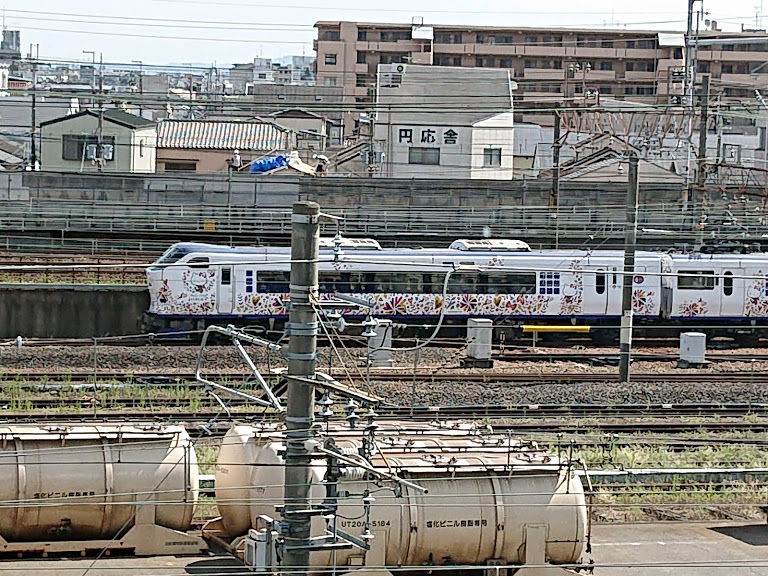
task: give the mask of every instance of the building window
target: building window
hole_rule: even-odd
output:
[[[401,40],[411,40],[411,34],[410,30],[395,30],[391,31],[381,31],[381,42],[395,42]]]
[[[560,295],[560,272],[541,272],[539,279],[539,295]]]
[[[698,65],[698,72],[701,73],[709,73],[710,69],[709,63],[707,62],[699,62]]]
[[[484,148],[484,160],[483,167],[501,167],[502,148]]]
[[[635,47],[636,42],[633,40],[630,40],[626,41],[626,48],[629,49],[634,49]]]
[[[476,57],[476,67],[493,67],[494,65],[494,58],[492,57]]]
[[[758,150],[763,151],[768,150],[768,141],[767,143],[768,128],[764,127],[758,127],[758,138],[759,136]]]
[[[232,267],[221,267],[221,285],[231,285],[231,281]]]
[[[403,54],[380,54],[380,64],[403,63],[407,63],[407,55]]]
[[[511,68],[513,67],[512,60],[513,59],[505,58],[501,58],[499,61],[499,67],[502,68]]]
[[[730,52],[734,51],[735,45],[731,44],[726,44],[722,45],[722,51],[730,51]]]
[[[602,40],[601,43],[601,48],[612,48],[615,46],[614,45],[613,41],[609,40]]]
[[[453,58],[453,66],[456,67],[461,67],[462,65],[462,58],[459,56],[457,56]]]
[[[600,70],[609,71],[613,70],[613,63],[610,61],[602,61],[600,64]]]
[[[477,34],[477,44],[485,44],[492,45],[496,44],[496,37],[493,35]]]
[[[368,86],[368,76],[365,74],[356,74],[356,87],[364,87]]]
[[[93,146],[92,151],[97,156],[99,155],[98,146],[98,137],[90,135],[77,135],[70,134],[66,135],[62,135],[62,160],[81,161],[85,159],[89,159],[89,152],[88,147]],[[113,158],[115,153],[115,136],[104,136],[102,139],[102,146],[112,146]]]
[[[440,148],[431,148],[411,147],[409,150],[409,164],[436,165],[440,165]]]
[[[245,293],[253,293],[254,284],[253,273],[252,269],[245,272]]]
[[[721,68],[721,72],[725,74],[729,74],[733,73],[733,65],[731,64],[722,64]]]
[[[358,51],[357,54],[357,58],[356,60],[357,64],[366,64],[367,62],[367,57],[366,52],[362,51]]]
[[[528,45],[537,45],[538,43],[538,37],[536,36],[527,36],[526,39],[525,43]]]
[[[337,86],[337,77],[335,76],[325,76],[324,79],[324,86],[332,87]]]
[[[434,42],[440,44],[462,44],[462,33],[458,32],[436,32],[434,36]]]
[[[357,38],[358,41],[367,41],[367,30],[363,29],[358,29]]]
[[[164,165],[165,171],[196,171],[196,162],[168,162],[166,161]]]
[[[656,39],[645,39],[643,40],[638,40],[636,46],[639,49],[656,49]]]
[[[340,30],[325,30],[322,39],[326,41],[336,41],[340,40]]]
[[[337,54],[333,53],[326,53],[325,56],[325,64],[328,65],[336,65],[337,63]]]
[[[524,65],[525,68],[535,68],[537,67],[537,63],[536,60],[525,60]]]

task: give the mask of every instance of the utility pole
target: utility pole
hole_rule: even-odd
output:
[[[36,140],[36,79],[37,61],[35,60],[32,65],[32,84],[31,107],[30,146],[31,144],[29,161],[30,163],[30,169],[34,171],[36,168],[37,163]]]
[[[553,168],[552,189],[550,195],[550,208],[554,208],[558,206],[559,202],[560,174],[560,149],[562,144],[560,142],[560,117],[559,113],[556,109],[553,113],[554,117],[553,144]]]
[[[688,106],[693,107],[692,96],[692,73],[691,69],[692,63],[691,37],[693,36],[693,5],[698,0],[688,0],[687,25],[685,39],[685,55],[684,97]]]
[[[285,476],[283,520],[285,526],[283,564],[288,576],[306,576],[309,565],[309,551],[310,525],[309,501],[311,482],[311,447],[307,447],[307,441],[313,439],[314,386],[308,383],[315,378],[316,362],[316,344],[318,324],[312,301],[318,297],[319,206],[316,202],[302,201],[293,204],[291,254],[289,333],[287,385]]]
[[[560,151],[562,144],[560,141],[560,117],[559,112],[555,109],[554,114],[553,147],[553,174],[552,189],[550,195],[550,207],[554,212],[555,222],[556,226],[555,231],[555,249],[559,249],[559,205],[560,183]]]
[[[97,155],[97,166],[99,171],[103,171],[103,165],[104,161],[103,152],[103,101],[102,97],[103,91],[103,53],[100,53],[99,70],[99,98],[98,102],[99,110],[98,116]]]
[[[624,255],[622,303],[622,311],[620,337],[620,355],[619,370],[621,382],[629,383],[630,379],[631,347],[633,315],[633,286],[635,262],[635,254],[637,234],[638,190],[638,158],[634,153],[629,156],[628,186],[627,193],[625,242]]]
[[[697,163],[698,170],[697,177],[697,182],[699,187],[703,187],[706,182],[706,169],[708,116],[709,100],[710,75],[702,75],[702,82],[700,95],[701,101],[701,116],[699,134],[699,143]]]
[[[131,63],[137,63],[139,67],[139,72],[138,85],[140,97],[139,100],[139,116],[143,117],[143,62],[140,60],[132,60]]]

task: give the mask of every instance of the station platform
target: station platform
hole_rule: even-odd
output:
[[[633,524],[599,524],[593,526],[593,557],[596,563],[595,576],[714,576],[733,575],[768,576],[768,524],[752,523],[692,523],[660,522]]]
[[[730,575],[768,576],[768,524],[752,523],[687,523],[661,522],[633,524],[600,524],[593,526],[593,555],[596,565],[595,576],[716,576]],[[104,558],[94,562],[93,558],[59,559],[0,560],[0,576],[36,575],[45,576],[159,576],[252,574],[236,560],[226,555],[214,554],[208,557],[162,557],[142,558],[132,557]]]

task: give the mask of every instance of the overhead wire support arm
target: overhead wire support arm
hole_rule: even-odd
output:
[[[267,348],[272,351],[279,351],[281,346],[257,337],[229,325],[225,328],[218,326],[209,326],[203,334],[195,366],[195,378],[217,401],[222,407],[226,409],[225,405],[213,391],[228,394],[265,407],[271,407],[280,412],[284,413],[285,409],[259,371],[243,346],[241,340]],[[225,335],[231,339],[238,353],[249,368],[252,374],[256,379],[268,400],[254,396],[231,387],[222,385],[207,379],[202,374],[202,366],[205,348],[209,337],[214,333]]]

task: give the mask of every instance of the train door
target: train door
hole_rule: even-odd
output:
[[[723,268],[720,284],[721,291],[721,297],[720,316],[725,317],[742,317],[744,314],[745,292],[745,270],[742,268],[729,268]]]
[[[232,266],[221,266],[219,271],[218,280],[217,308],[218,314],[231,314],[233,307],[233,273]]]
[[[610,266],[606,271],[606,311],[609,316],[621,316],[622,298],[622,275],[617,266]]]
[[[584,289],[584,313],[587,315],[605,315],[608,310],[609,284],[609,271],[604,267],[600,268],[593,268],[587,269],[583,275]]]

